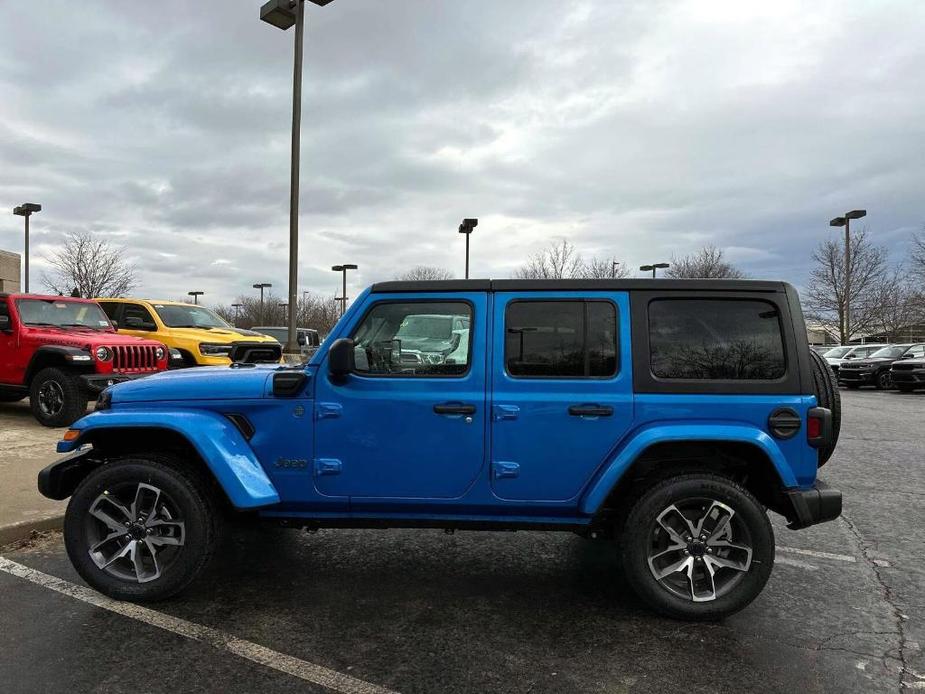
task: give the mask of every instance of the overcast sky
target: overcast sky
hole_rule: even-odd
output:
[[[806,282],[812,248],[829,234],[828,219],[854,207],[867,207],[870,230],[900,260],[910,234],[925,223],[925,4],[919,0],[764,2],[711,0],[622,2],[614,0],[337,0],[323,9],[308,4],[304,100],[300,288],[332,293],[338,281],[329,266],[346,261],[360,264],[347,293],[420,263],[438,265],[463,275],[463,239],[455,230],[465,215],[481,218],[472,240],[472,276],[508,277],[528,254],[565,236],[587,256],[615,256],[635,267],[715,243],[752,276]],[[43,259],[68,230],[89,229],[123,246],[140,271],[137,295],[176,299],[192,289],[205,290],[207,303],[227,302],[261,280],[286,294],[292,36],[258,21],[260,0],[0,2],[0,249],[22,251],[21,219],[1,211],[28,200],[46,207],[33,220],[33,290],[40,288]]]

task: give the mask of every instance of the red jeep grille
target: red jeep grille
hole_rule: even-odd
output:
[[[114,354],[113,365],[114,371],[123,372],[136,372],[157,371],[156,347],[152,346],[117,346],[113,347]]]

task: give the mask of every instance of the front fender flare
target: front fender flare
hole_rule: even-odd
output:
[[[276,489],[238,429],[224,416],[211,411],[170,409],[146,409],[137,411],[127,410],[108,410],[91,414],[76,422],[72,428],[81,431],[74,441],[60,441],[57,446],[59,454],[73,451],[91,438],[104,438],[106,430],[127,429],[155,429],[168,430],[182,435],[200,455],[234,506],[239,509],[251,509],[279,503],[280,498]]]
[[[647,448],[659,443],[696,441],[701,442],[737,442],[755,446],[767,455],[777,472],[784,487],[797,487],[797,481],[786,459],[777,444],[767,433],[756,427],[747,425],[725,424],[706,424],[658,425],[644,429],[636,434],[620,448],[616,455],[605,467],[595,480],[580,502],[581,513],[592,515],[598,511],[614,487],[630,467]]]

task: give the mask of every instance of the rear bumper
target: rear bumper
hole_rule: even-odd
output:
[[[805,490],[788,490],[784,493],[790,502],[792,509],[792,514],[788,516],[788,528],[793,529],[801,529],[813,525],[833,520],[841,515],[842,507],[842,493],[838,490],[830,487],[822,481],[817,481],[811,489]]]
[[[98,393],[110,386],[119,383],[145,377],[157,373],[157,371],[134,374],[122,374],[118,373],[104,374],[84,374],[80,377],[85,387],[92,393]]]

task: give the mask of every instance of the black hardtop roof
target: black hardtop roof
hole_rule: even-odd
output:
[[[788,290],[788,284],[781,281],[713,279],[654,279],[636,278],[632,279],[538,279],[534,280],[506,279],[499,280],[481,279],[455,280],[387,281],[374,284],[370,290],[375,293],[485,291],[490,292],[525,291],[673,291],[784,292]]]

